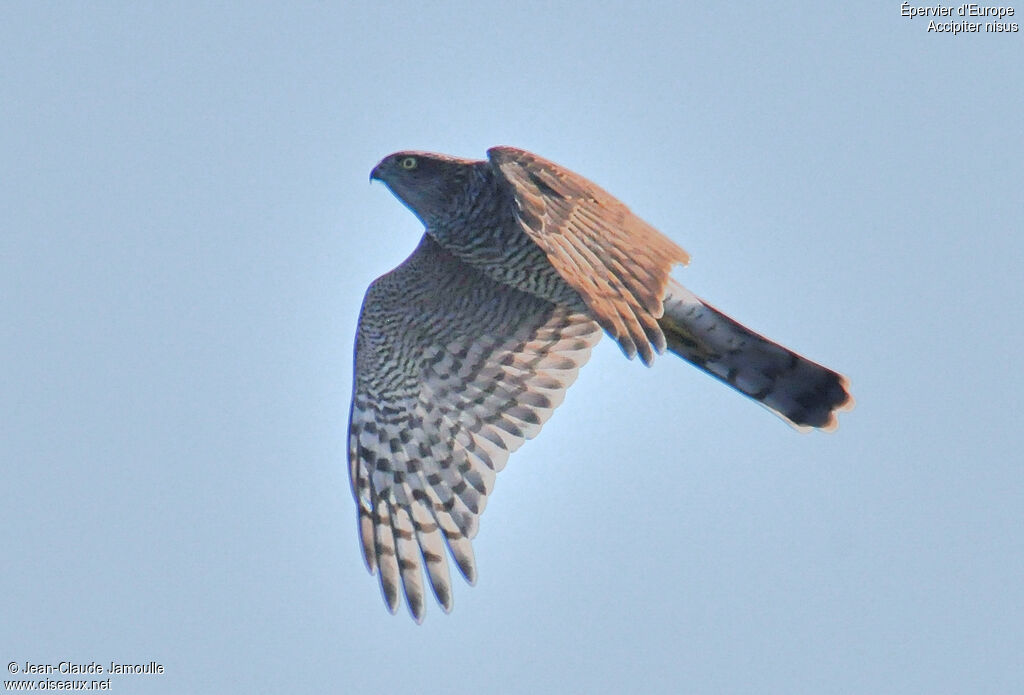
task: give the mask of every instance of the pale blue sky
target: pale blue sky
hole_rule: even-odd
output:
[[[2,662],[161,662],[164,676],[114,676],[113,691],[125,693],[377,692],[1004,693],[1024,691],[1024,474],[1019,454],[1024,241],[1023,34],[929,35],[926,20],[903,18],[896,0],[884,3],[651,3],[611,9],[592,3],[4,3],[0,9],[0,487]],[[859,405],[832,435],[800,433],[671,356],[647,370],[604,341],[542,436],[520,449],[500,477],[477,538],[478,586],[458,584],[451,616],[430,605],[424,625],[388,614],[359,554],[344,455],[353,332],[365,285],[407,257],[422,233],[415,218],[367,173],[383,155],[408,147],[478,157],[495,143],[526,147],[591,177],[688,250],[694,262],[677,273],[692,289],[746,324],[848,375]]]

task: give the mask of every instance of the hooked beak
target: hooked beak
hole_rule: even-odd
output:
[[[374,180],[382,180],[381,175],[381,171],[382,163],[380,163],[373,168],[369,177],[371,183]]]

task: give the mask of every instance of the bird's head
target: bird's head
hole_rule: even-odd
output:
[[[401,151],[387,156],[371,171],[370,179],[382,181],[428,228],[432,221],[449,214],[466,188],[466,184],[474,166],[484,162],[418,151]]]

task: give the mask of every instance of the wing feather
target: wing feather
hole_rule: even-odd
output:
[[[496,147],[487,151],[493,168],[511,187],[521,228],[544,250],[549,260],[563,278],[580,293],[600,325],[613,336],[628,356],[639,355],[647,365],[666,347],[665,337],[657,321],[664,313],[663,300],[672,265],[688,263],[689,257],[684,250],[635,215],[622,203],[592,182],[556,164],[530,153],[510,147]]]
[[[468,582],[475,582],[476,569],[471,542],[497,475],[513,451],[537,434],[559,404],[601,335],[601,327],[586,315],[501,285],[454,258],[426,236],[408,261],[372,284],[363,303],[357,337],[354,387],[349,439],[350,477],[359,512],[359,533],[368,570],[378,574],[386,605],[393,613],[401,590],[416,621],[425,614],[423,571],[435,596],[446,612],[452,608],[452,592],[445,547]]]

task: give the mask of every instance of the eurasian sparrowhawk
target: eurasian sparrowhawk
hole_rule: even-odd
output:
[[[534,154],[508,147],[494,147],[483,161],[415,151],[398,152],[385,158],[371,171],[425,224],[425,233],[413,254],[397,268],[374,281],[366,293],[358,325],[348,455],[364,558],[370,571],[378,573],[386,605],[394,613],[402,588],[413,617],[420,622],[424,612],[423,568],[437,600],[447,612],[453,605],[447,554],[470,583],[477,573],[471,544],[489,493],[511,452],[537,434],[560,402],[604,330],[614,338],[628,357],[638,355],[647,366],[666,348],[771,410],[798,429],[835,429],[837,413],[853,405],[844,377],[753,332],[711,307],[669,276],[672,266],[689,262],[687,253],[594,183]]]

